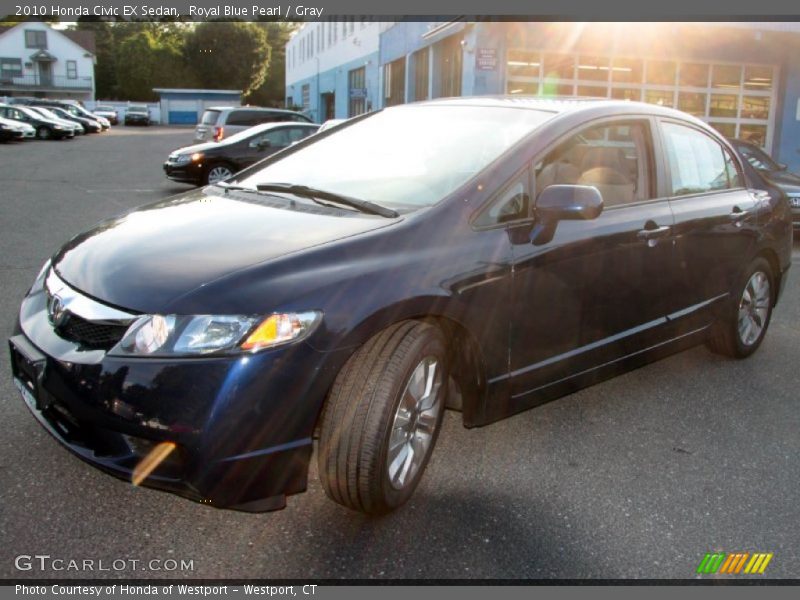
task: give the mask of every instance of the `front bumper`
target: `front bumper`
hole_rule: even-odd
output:
[[[315,423],[327,390],[338,367],[331,366],[338,357],[316,351],[304,343],[252,354],[188,359],[152,359],[108,356],[107,351],[87,348],[59,336],[46,317],[43,292],[34,292],[23,301],[15,334],[9,341],[14,381],[33,414],[51,435],[83,460],[129,482],[136,466],[159,442],[172,441],[177,447],[141,484],[174,493],[211,506],[257,512],[285,507],[285,496],[305,491]]]
[[[176,164],[168,161],[163,164],[163,168],[167,177],[171,180],[198,185],[202,182],[203,172],[202,165],[197,163],[192,163]]]

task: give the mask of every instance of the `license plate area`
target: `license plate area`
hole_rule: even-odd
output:
[[[39,398],[39,386],[45,367],[46,358],[22,336],[14,336],[9,341],[13,377],[16,384],[28,404],[41,410]]]

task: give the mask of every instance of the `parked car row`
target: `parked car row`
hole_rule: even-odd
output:
[[[90,133],[99,133],[110,128],[110,122],[103,117],[90,112],[80,105],[72,101],[52,99],[14,99],[14,104],[0,104],[0,124],[4,133],[0,133],[0,141],[16,140],[35,137],[42,140],[57,139],[71,139],[78,135]]]

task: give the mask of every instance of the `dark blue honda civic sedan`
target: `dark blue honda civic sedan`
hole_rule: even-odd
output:
[[[460,411],[466,427],[482,426],[700,342],[734,359],[747,357],[761,345],[791,264],[791,211],[783,192],[750,179],[729,143],[702,122],[678,111],[632,102],[475,98],[443,100],[395,107],[360,117],[289,147],[222,182],[109,220],[68,242],[46,264],[23,301],[10,347],[14,380],[35,417],[61,443],[89,463],[135,483],[168,490],[212,506],[262,512],[285,506],[286,496],[304,491],[314,442],[323,488],[335,502],[369,513],[384,513],[403,504],[418,485],[435,444],[445,407]]]

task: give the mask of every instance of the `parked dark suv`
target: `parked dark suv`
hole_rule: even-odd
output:
[[[791,224],[785,195],[746,187],[739,158],[728,143],[700,120],[670,109],[634,102],[472,98],[396,106],[360,117],[288,147],[226,181],[124,214],[72,239],[45,264],[22,303],[10,346],[14,381],[33,414],[52,435],[84,460],[117,476],[216,506],[256,512],[284,507],[286,496],[305,490],[314,434],[319,431],[318,468],[324,491],[338,503],[372,514],[393,510],[409,498],[423,474],[440,429],[445,405],[460,411],[467,428],[484,425],[703,341],[714,351],[735,358],[748,357],[761,345],[791,264]]]

